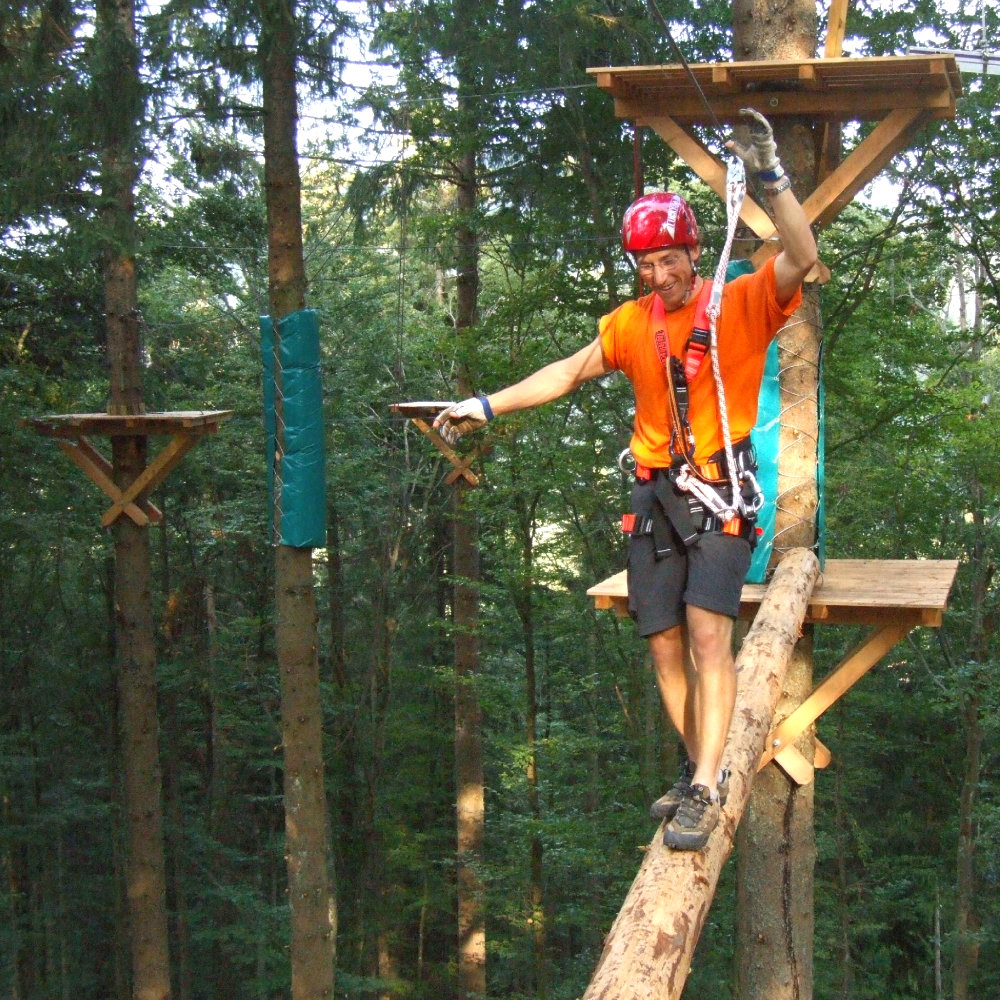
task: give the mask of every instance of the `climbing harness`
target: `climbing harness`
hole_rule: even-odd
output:
[[[668,407],[672,427],[670,445],[673,466],[659,478],[670,484],[668,489],[656,484],[656,496],[665,515],[686,545],[696,540],[698,533],[715,530],[744,537],[753,545],[756,540],[755,519],[765,500],[757,478],[750,439],[734,444],[731,438],[725,393],[718,353],[717,330],[728,263],[746,189],[743,161],[734,156],[728,163],[726,191],[727,235],[711,285],[704,284],[696,305],[694,327],[682,359],[670,354],[663,301],[654,293],[652,314],[655,346],[666,373]],[[688,417],[690,384],[700,370],[706,355],[710,357],[724,447],[707,465],[699,465],[694,462],[695,443]],[[658,556],[670,550],[657,539],[657,518],[636,519],[635,515],[625,515],[622,529],[631,534],[653,534]],[[655,472],[636,464],[634,469],[637,479],[652,479]],[[619,455],[619,466],[625,471],[627,451]],[[687,499],[677,496],[677,490],[687,494]],[[693,533],[686,529],[693,524],[698,525]]]

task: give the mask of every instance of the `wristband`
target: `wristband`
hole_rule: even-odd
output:
[[[758,172],[758,177],[762,182],[769,183],[773,183],[778,181],[785,176],[785,171],[779,162],[774,167],[768,170]]]
[[[475,397],[481,404],[487,421],[489,422],[495,420],[495,415],[489,402],[488,397],[484,394],[480,394]]]
[[[785,191],[791,188],[791,181],[786,175],[778,184],[769,187],[765,186],[764,191],[769,198],[773,198]]]

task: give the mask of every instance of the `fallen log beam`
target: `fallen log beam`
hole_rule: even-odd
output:
[[[807,604],[819,573],[818,561],[810,549],[792,549],[779,564],[737,658],[738,695],[725,759],[731,771],[729,796],[718,826],[703,852],[673,851],[662,844],[662,826],[657,832],[605,942],[604,951],[582,1000],[678,1000],[683,989],[697,941],[706,919],[723,864],[731,853],[737,825],[748,802],[751,782],[760,761],[786,671],[806,613]]]

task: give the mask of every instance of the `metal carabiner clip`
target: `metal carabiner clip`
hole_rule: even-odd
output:
[[[634,471],[636,467],[636,461],[629,447],[625,447],[618,456],[617,462],[619,469],[627,475],[631,475]]]
[[[740,500],[745,512],[749,514],[758,514],[765,504],[765,495],[754,473],[749,469],[745,469],[741,474],[740,479],[741,483],[746,482],[750,484],[753,490],[753,494],[752,505],[748,505],[744,499],[742,489],[740,495]]]

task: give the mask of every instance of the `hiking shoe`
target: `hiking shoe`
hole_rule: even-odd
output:
[[[658,820],[665,819],[669,820],[673,818],[681,802],[690,792],[692,778],[695,771],[695,764],[689,760],[685,760],[681,767],[677,780],[671,788],[651,805],[650,810],[651,819]]]
[[[667,824],[664,834],[664,843],[668,848],[684,850],[700,850],[705,846],[712,831],[718,823],[721,807],[718,799],[712,799],[710,792],[704,785],[693,784],[689,793],[681,802],[672,820]]]
[[[653,803],[650,808],[650,817],[657,820],[662,819],[669,820],[673,818],[682,800],[689,792],[696,765],[688,759],[682,766],[676,782],[667,792]],[[725,806],[728,797],[730,774],[728,769],[722,768],[719,773],[719,778],[717,787],[720,806]]]

